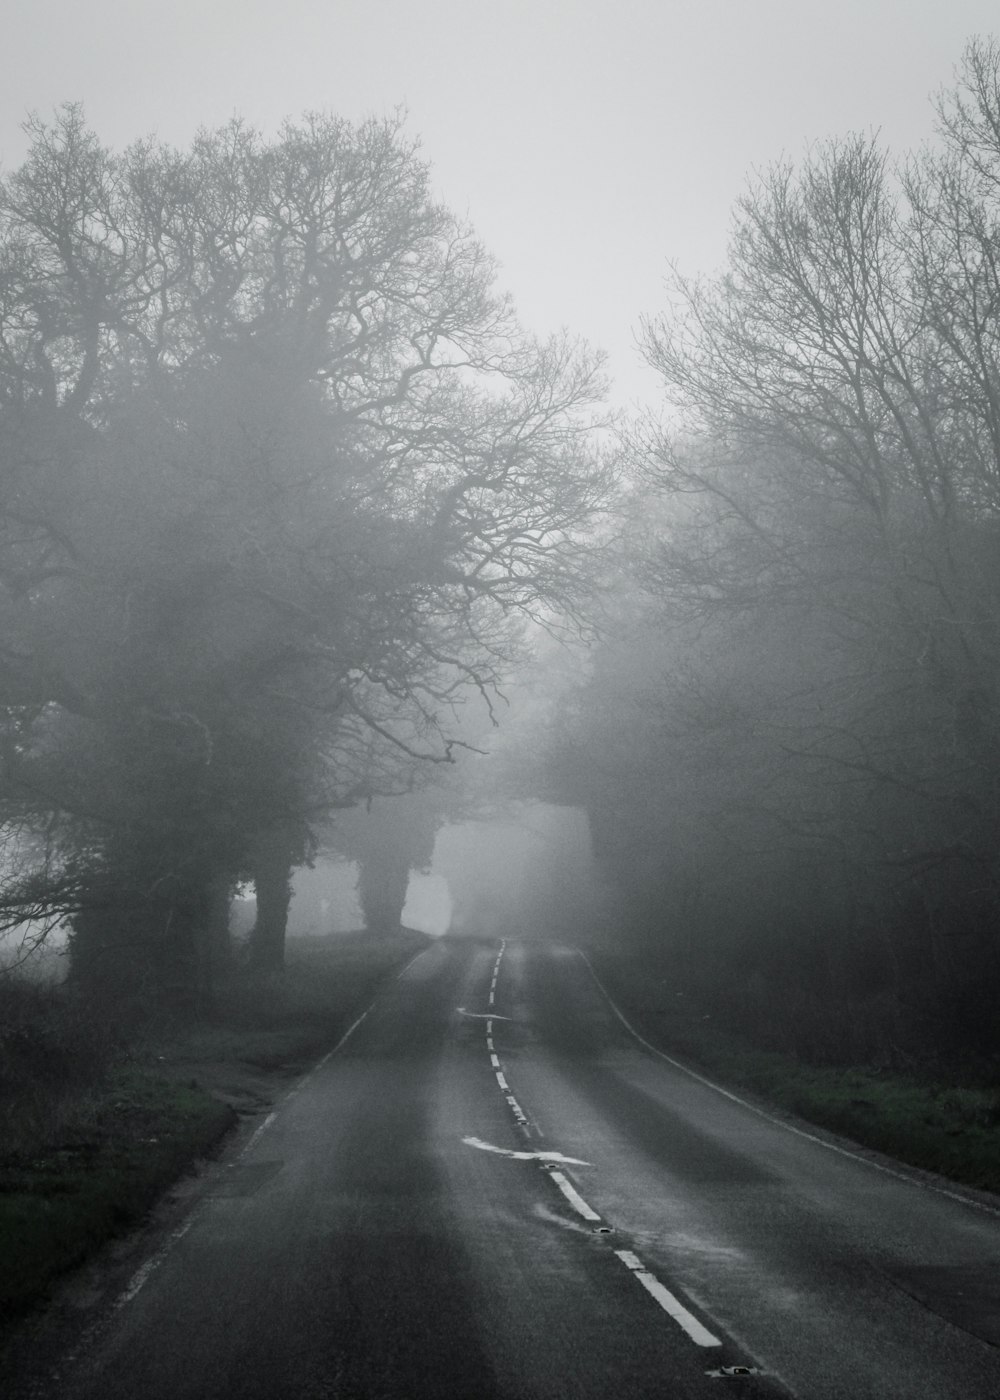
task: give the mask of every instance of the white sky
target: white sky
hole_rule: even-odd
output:
[[[183,146],[199,126],[218,124],[237,111],[270,133],[284,116],[322,107],[354,119],[406,104],[411,132],[420,136],[441,196],[472,222],[503,265],[503,283],[514,293],[526,323],[542,334],[566,325],[609,350],[619,401],[655,396],[655,383],[631,349],[638,315],[659,309],[667,259],[689,272],[714,270],[724,259],[730,210],[750,168],[803,152],[810,141],[850,130],[877,128],[895,149],[917,145],[933,132],[929,95],[948,82],[969,36],[1000,31],[998,0],[569,0],[141,0],[2,0],[3,83],[0,92],[0,165],[15,166],[25,150],[20,125],[29,109],[46,114],[60,101],[83,100],[91,126],[113,147],[150,133]]]

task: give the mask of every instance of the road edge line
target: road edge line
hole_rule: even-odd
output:
[[[1000,1218],[1000,1209],[976,1198],[923,1179],[917,1175],[898,1170],[795,1126],[729,1090],[653,1045],[632,1026],[615,1002],[599,977],[586,953],[578,947],[573,949],[583,961],[600,991],[618,1019],[635,1040],[647,1050],[686,1075],[772,1124],[794,1135],[816,1144],[836,1154],[865,1165],[900,1181],[932,1191],[947,1198]]]

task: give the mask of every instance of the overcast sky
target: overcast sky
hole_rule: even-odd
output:
[[[25,150],[20,126],[29,109],[45,114],[61,101],[81,100],[93,128],[113,147],[153,132],[176,144],[238,112],[269,133],[286,116],[321,107],[355,119],[405,104],[443,199],[469,217],[500,262],[526,323],[543,334],[566,324],[609,351],[619,401],[652,396],[656,387],[631,348],[638,315],[659,308],[666,261],[675,260],[685,272],[712,271],[724,260],[730,209],[752,167],[803,153],[811,141],[850,130],[876,128],[894,149],[917,145],[933,133],[929,96],[949,81],[968,37],[1000,31],[998,0],[574,0],[124,0],[2,0],[3,84],[0,93],[0,164],[15,166]]]

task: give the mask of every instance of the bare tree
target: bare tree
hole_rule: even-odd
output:
[[[179,154],[146,141],[119,155],[102,148],[76,108],[64,108],[51,125],[34,120],[29,158],[0,187],[0,589],[0,645],[7,655],[7,713],[39,716],[7,776],[11,812],[63,813],[67,852],[92,897],[87,911],[73,910],[78,961],[114,962],[124,946],[160,945],[183,981],[203,977],[225,886],[257,870],[275,910],[290,866],[307,854],[311,825],[332,809],[378,791],[387,756],[447,763],[457,742],[450,718],[471,697],[486,705],[520,646],[518,618],[584,621],[589,524],[603,508],[612,475],[591,446],[592,418],[602,389],[599,360],[565,338],[539,345],[518,328],[509,300],[494,290],[494,265],[468,228],[430,199],[427,170],[397,120],[354,125],[317,114],[287,125],[270,145],[238,120]]]

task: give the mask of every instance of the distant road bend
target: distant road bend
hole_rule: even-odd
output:
[[[661,1056],[630,1033],[581,955],[569,948],[515,940],[487,943],[445,937],[415,959],[381,995],[338,1047],[292,1090],[245,1144],[207,1175],[187,1214],[166,1233],[114,1302],[23,1394],[71,1400],[426,1400],[527,1400],[795,1396],[807,1400],[989,1400],[1000,1397],[1000,1217],[986,1202],[941,1188],[773,1118]]]

